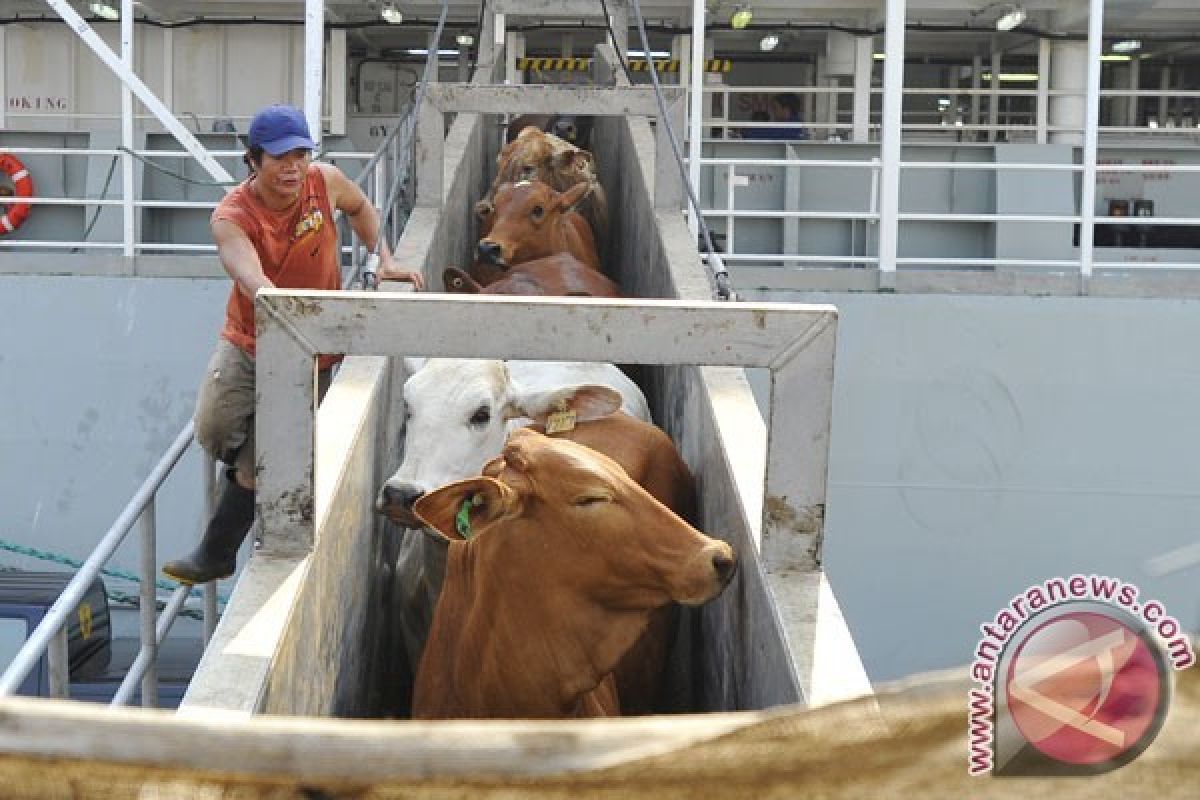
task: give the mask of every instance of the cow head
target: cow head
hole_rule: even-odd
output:
[[[714,598],[729,583],[736,569],[736,559],[730,545],[703,535],[651,496],[612,459],[572,441],[548,437],[527,428],[513,431],[500,456],[485,466],[484,475],[444,486],[416,501],[414,512],[425,524],[449,539],[466,540],[497,551],[497,558],[520,564],[523,555],[533,560],[541,573],[554,572],[550,580],[562,583],[604,608],[619,611],[647,610],[675,602],[694,606]]]
[[[413,502],[434,488],[478,473],[484,464],[501,452],[508,430],[523,418],[543,422],[552,411],[575,410],[579,422],[609,415],[621,408],[623,398],[615,391],[605,386],[584,384],[545,390],[528,390],[512,382],[503,361],[483,360],[431,359],[406,381],[403,392],[407,411],[404,436],[404,462],[382,487],[376,499],[376,510],[401,525],[419,528],[420,522],[412,515]]]
[[[591,183],[580,183],[561,193],[540,181],[523,181],[516,183],[502,183],[495,193],[491,230],[478,244],[479,255],[483,260],[499,266],[520,263],[566,250],[560,228],[566,216],[590,191]]]

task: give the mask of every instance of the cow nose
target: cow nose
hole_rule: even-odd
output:
[[[401,485],[386,485],[382,491],[383,504],[385,508],[400,508],[411,511],[415,502],[425,494],[424,489],[409,484]]]
[[[503,255],[501,246],[496,242],[486,239],[481,239],[478,244],[478,250],[482,259],[492,264],[501,264],[503,260],[502,255]]]
[[[738,561],[731,550],[727,552],[723,551],[714,554],[712,558],[713,567],[721,587],[727,586],[737,572]]]

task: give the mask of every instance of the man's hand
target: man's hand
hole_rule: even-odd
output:
[[[376,275],[380,281],[391,280],[412,283],[417,290],[424,290],[424,280],[422,274],[418,271],[403,270],[390,258],[384,258],[381,262]]]

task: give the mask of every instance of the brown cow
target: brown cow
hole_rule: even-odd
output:
[[[501,184],[495,193],[494,222],[489,233],[478,241],[479,254],[483,260],[504,268],[566,251],[585,264],[597,270],[602,269],[591,227],[574,208],[590,189],[589,185],[580,183],[561,193],[541,181],[535,180]]]
[[[506,143],[514,141],[525,127],[533,126],[547,133],[551,133],[572,144],[590,150],[591,133],[594,126],[594,118],[585,115],[547,114],[524,114],[512,119],[506,127]]]
[[[414,509],[424,522],[450,540],[445,580],[414,684],[414,718],[485,717],[548,718],[607,715],[620,710],[611,675],[645,628],[650,612],[673,602],[698,606],[719,594],[735,572],[736,559],[730,546],[700,533],[638,486],[615,461],[579,444],[522,429],[512,433],[501,457],[484,468],[485,475],[445,486],[419,499]]]
[[[501,184],[518,182],[524,180],[540,180],[562,193],[579,183],[585,183],[593,188],[580,204],[580,210],[591,226],[595,236],[601,244],[606,242],[609,228],[608,207],[604,190],[599,182],[592,154],[556,136],[528,126],[512,141],[503,148],[497,158],[497,171],[488,195],[476,204],[475,211],[481,222],[481,234],[485,235],[490,232],[495,193]]]
[[[477,281],[471,274],[452,266],[443,271],[443,284],[447,292],[515,295],[621,297],[619,287],[609,278],[584,264],[569,253],[560,253],[516,265],[489,282]]]

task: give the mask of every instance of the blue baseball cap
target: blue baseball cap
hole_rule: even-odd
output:
[[[276,157],[297,149],[315,150],[316,146],[311,137],[306,118],[300,109],[289,105],[275,104],[262,109],[254,116],[249,128],[247,140],[251,148],[260,147],[266,152]]]

